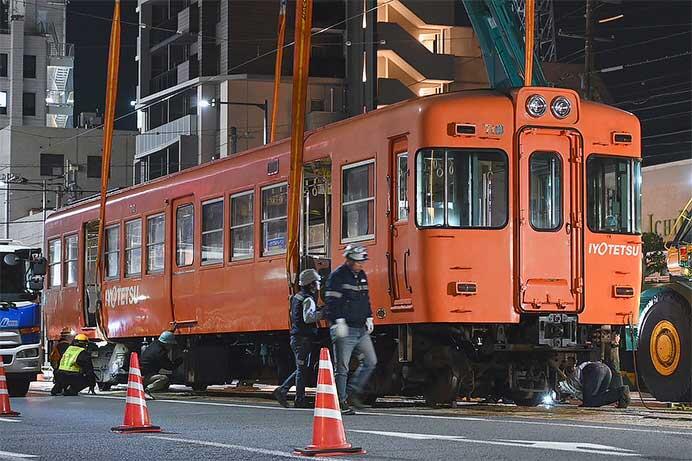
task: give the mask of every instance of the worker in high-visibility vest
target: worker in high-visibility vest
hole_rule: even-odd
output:
[[[89,342],[85,334],[79,334],[75,338],[71,345],[63,353],[55,379],[56,383],[51,394],[58,395],[58,391],[62,389],[65,396],[75,396],[82,390],[88,387],[93,394],[96,382],[94,370],[91,358],[91,353],[87,350]]]

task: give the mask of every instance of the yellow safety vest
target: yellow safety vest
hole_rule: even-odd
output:
[[[76,362],[78,357],[81,352],[85,351],[85,349],[77,346],[72,345],[66,350],[61,359],[59,369],[61,371],[68,372],[77,373],[81,372],[81,368]]]

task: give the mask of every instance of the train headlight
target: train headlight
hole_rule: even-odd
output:
[[[551,111],[554,116],[559,119],[564,119],[570,114],[571,110],[571,102],[566,97],[562,96],[558,96],[552,100],[551,105]]]
[[[531,96],[527,100],[526,105],[526,109],[529,115],[536,118],[544,115],[547,109],[547,103],[544,97],[540,95],[536,94]]]

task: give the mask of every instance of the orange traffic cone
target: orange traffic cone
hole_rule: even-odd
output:
[[[15,417],[20,415],[20,413],[11,410],[6,378],[2,356],[0,354],[0,416],[4,416]]]
[[[364,454],[365,450],[359,447],[354,447],[346,441],[346,436],[342,420],[338,396],[335,384],[333,369],[328,348],[322,348],[320,354],[319,369],[314,413],[313,436],[313,443],[303,449],[295,449],[294,453],[306,456],[332,456],[352,454]]]
[[[138,354],[134,352],[131,353],[127,393],[126,398],[125,412],[123,425],[110,428],[114,432],[126,433],[147,432],[161,432],[161,428],[157,426],[152,425],[146,403],[142,378],[139,365]]]

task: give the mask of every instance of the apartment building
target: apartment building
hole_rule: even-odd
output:
[[[65,42],[66,12],[66,0],[2,0],[0,4],[0,128],[7,126],[23,126],[72,127],[74,99],[73,78],[74,57],[73,46]]]
[[[271,113],[271,106],[279,1],[221,0],[139,0],[137,9],[141,23],[137,55],[139,78],[137,98],[139,136],[137,142],[133,177],[136,183],[148,180],[259,145],[264,142],[264,111]],[[479,48],[471,27],[457,24],[466,21],[462,3],[454,0],[360,0],[318,1],[314,3],[313,30],[321,32],[313,35],[309,89],[307,123],[312,128],[413,97],[488,85]],[[290,46],[285,52],[278,121],[278,139],[289,136],[290,128],[292,50]],[[288,1],[287,42],[293,39],[295,1]],[[213,98],[221,103],[213,107],[208,104]]]

